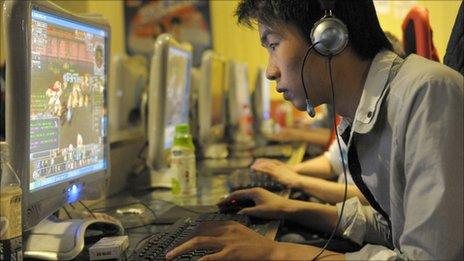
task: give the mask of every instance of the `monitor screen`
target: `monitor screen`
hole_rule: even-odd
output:
[[[172,147],[175,130],[176,125],[189,122],[189,104],[190,82],[190,71],[191,53],[182,49],[173,46],[169,46],[167,56],[166,94],[165,107],[165,117],[164,140],[164,149],[168,149]]]
[[[30,81],[31,85],[30,100],[30,150],[29,187],[30,191],[37,191],[63,182],[106,169],[107,165],[105,154],[106,128],[105,90],[107,83],[107,67],[105,59],[107,36],[107,31],[95,26],[61,17],[54,14],[32,9],[31,14],[31,32]]]

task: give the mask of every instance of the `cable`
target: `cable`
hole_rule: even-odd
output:
[[[81,200],[77,201],[85,208],[94,219],[98,219],[97,218],[89,208],[83,204]]]
[[[328,60],[330,81],[331,85],[332,97],[332,101],[333,111],[332,109],[333,117],[333,124],[335,129],[337,142],[339,148],[340,156],[341,157],[344,176],[345,186],[344,193],[344,197],[339,217],[336,226],[333,230],[329,238],[326,243],[321,250],[316,256],[311,259],[313,260],[317,260],[321,254],[325,251],[330,242],[338,229],[341,222],[341,219],[343,215],[345,204],[347,197],[347,179],[346,168],[344,159],[341,147],[340,142],[336,121],[335,108],[336,108],[335,103],[335,97],[333,83],[331,63],[332,57],[330,56],[329,55]]]
[[[142,201],[137,202],[141,204],[144,206],[152,213],[154,218],[156,219],[158,216],[154,210],[152,209],[151,208],[149,205]]]
[[[304,78],[304,74],[303,72],[306,61],[310,53],[316,45],[320,43],[321,42],[317,42],[311,45],[310,46],[306,52],[306,53],[303,60],[301,69],[300,71],[301,79],[304,91],[307,104],[309,101],[309,97],[306,88]]]
[[[148,141],[146,141],[142,146],[137,155],[138,159],[143,160],[145,163],[146,159],[146,158],[142,156],[143,153],[148,145]]]
[[[72,220],[72,218],[68,210],[67,210],[65,206],[62,207],[62,208],[70,220],[71,218]]]

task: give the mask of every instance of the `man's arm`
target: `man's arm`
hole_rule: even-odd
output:
[[[319,178],[324,179],[335,179],[338,175],[335,173],[329,160],[325,155],[321,155],[312,159],[304,161],[298,164],[292,165],[292,169],[300,174]]]
[[[330,139],[331,132],[330,129],[324,128],[313,128],[304,130],[295,128],[284,128],[278,133],[269,138],[276,141],[286,141],[305,142],[314,145],[320,146],[322,147],[327,145]]]
[[[311,177],[302,176],[294,180],[292,187],[290,188],[301,189],[307,193],[323,201],[331,204],[335,204],[343,201],[344,197],[345,187],[345,183],[339,183]],[[355,185],[349,184],[347,186],[347,199],[354,197],[358,197],[363,205],[369,205],[368,201],[366,200],[364,196],[358,188]]]

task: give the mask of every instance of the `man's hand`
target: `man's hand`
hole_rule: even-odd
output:
[[[232,199],[240,200],[241,199],[250,199],[255,202],[255,206],[251,207],[244,208],[237,213],[240,214],[245,214],[266,219],[278,219],[283,218],[285,214],[287,209],[291,206],[292,201],[261,188],[253,188],[251,189],[239,190],[232,193],[226,198],[217,204],[219,205],[224,204]]]
[[[172,250],[165,256],[169,260],[183,253],[191,251],[195,249],[216,249],[218,252],[204,257],[200,260],[266,260],[273,259],[273,255],[275,255],[277,250],[277,242],[270,240],[242,225],[236,222],[230,221],[218,221],[214,222],[207,222],[200,225],[197,230],[193,238]]]
[[[218,221],[204,223],[199,226],[194,237],[181,245],[170,251],[165,257],[170,260],[184,253],[197,249],[213,249],[218,252],[202,257],[201,260],[308,260],[319,252],[319,248],[309,246],[286,243],[280,243],[267,238],[236,222],[230,221]],[[327,251],[326,254],[333,254],[335,253]]]
[[[292,167],[291,165],[281,162],[277,160],[269,159],[257,159],[252,165],[251,167],[253,170],[262,172],[269,175],[278,182],[292,188],[296,187],[301,177]]]

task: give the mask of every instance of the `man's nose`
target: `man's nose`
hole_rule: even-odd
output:
[[[266,78],[270,80],[276,80],[280,77],[280,73],[277,67],[275,66],[271,63],[269,63],[266,69]]]

